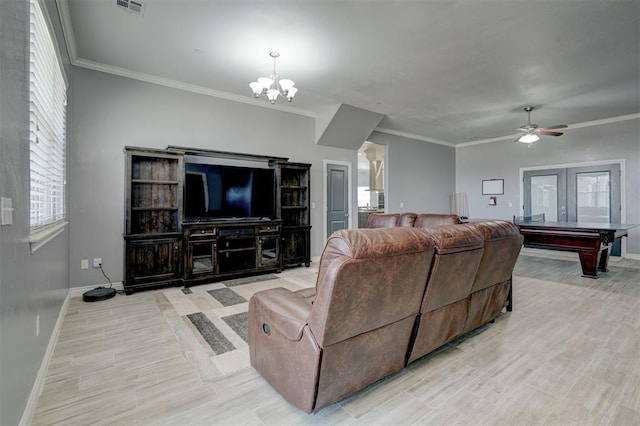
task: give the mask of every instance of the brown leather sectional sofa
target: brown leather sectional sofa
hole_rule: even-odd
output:
[[[251,365],[292,404],[309,413],[317,411],[403,368],[409,363],[473,329],[494,319],[505,305],[511,286],[511,274],[522,244],[522,237],[512,222],[498,221],[416,228],[420,215],[415,216],[413,225],[398,226],[399,214],[394,224],[377,229],[345,230],[334,233],[328,240],[321,258],[316,287],[295,292],[280,288],[258,292],[251,298],[249,308],[249,341]],[[371,220],[381,220],[394,221],[386,216]]]

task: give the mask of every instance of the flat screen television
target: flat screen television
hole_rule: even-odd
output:
[[[275,177],[273,169],[190,163],[185,163],[185,173],[184,216],[187,221],[209,221],[229,219],[271,219],[275,217]]]

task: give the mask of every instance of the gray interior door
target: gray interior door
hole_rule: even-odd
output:
[[[348,168],[346,165],[332,164],[327,164],[327,237],[337,230],[348,229],[349,215],[349,210],[348,187],[349,183],[348,174]]]

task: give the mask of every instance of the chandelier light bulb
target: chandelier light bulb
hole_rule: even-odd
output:
[[[267,89],[266,95],[269,100],[272,104],[275,104],[275,100],[276,100],[279,94],[279,91],[276,89],[269,89],[268,91]]]
[[[291,80],[287,79],[283,79],[279,81],[279,82],[282,89],[285,93],[289,91],[294,85],[295,83]]]
[[[263,91],[263,86],[258,82],[256,81],[249,84],[249,85],[253,92],[256,98],[260,96],[260,95]]]
[[[298,90],[297,88],[293,87],[292,87],[288,90],[287,94],[287,98],[290,103]]]

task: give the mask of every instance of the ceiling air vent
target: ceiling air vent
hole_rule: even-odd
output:
[[[128,12],[140,15],[144,14],[144,5],[141,1],[133,0],[116,0],[116,5],[120,8]]]

